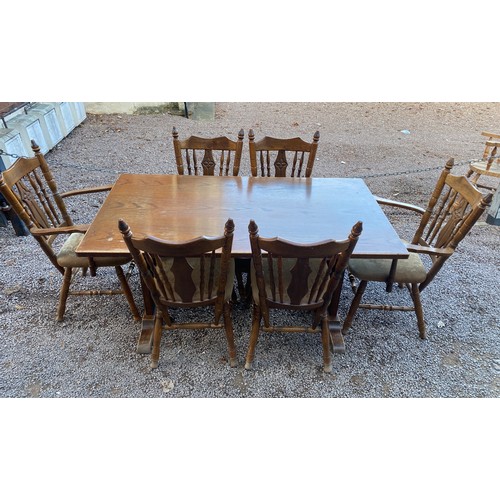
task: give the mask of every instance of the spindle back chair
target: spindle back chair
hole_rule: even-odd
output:
[[[330,240],[308,244],[300,244],[284,240],[278,237],[264,238],[259,236],[257,224],[252,220],[249,225],[249,233],[253,263],[251,284],[253,297],[253,312],[252,329],[246,359],[245,369],[251,369],[254,359],[256,346],[260,331],[269,332],[303,332],[312,333],[321,331],[323,350],[323,370],[331,373],[330,337],[327,310],[335,291],[341,284],[346,266],[362,231],[362,222],[356,223],[347,239],[340,241]],[[312,316],[311,325],[284,325],[274,322],[271,315],[273,309],[310,312]]]
[[[32,140],[32,148],[35,156],[31,158],[20,158],[7,170],[0,174],[0,190],[14,211],[24,223],[58,272],[63,275],[56,320],[63,321],[68,295],[101,295],[124,294],[129,304],[134,319],[139,320],[140,316],[128,283],[129,273],[125,275],[121,266],[131,262],[131,257],[79,257],[75,252],[90,224],[74,224],[65,203],[65,199],[74,196],[109,191],[111,186],[95,187],[59,193],[54,177],[38,145]],[[79,271],[84,277],[89,269],[91,276],[95,276],[98,267],[114,267],[122,288],[116,290],[86,289],[70,289],[71,284]]]
[[[249,148],[251,171],[251,175],[255,177],[259,175],[269,177],[273,175],[277,177],[310,177],[312,173],[320,135],[318,130],[315,132],[312,142],[309,143],[298,137],[289,139],[283,139],[270,137],[266,136],[255,143],[255,135],[253,130],[249,130]]]
[[[214,237],[202,236],[190,241],[177,243],[163,240],[150,236],[142,238],[134,237],[132,231],[125,221],[119,220],[119,228],[126,244],[156,305],[151,362],[151,368],[158,368],[162,330],[220,328],[225,330],[229,353],[229,362],[231,367],[236,367],[236,352],[234,340],[230,301],[233,287],[234,275],[234,266],[231,255],[234,227],[232,219],[227,220],[223,235]],[[187,308],[201,308],[213,305],[214,311],[213,320],[208,322],[173,322],[170,309]]]
[[[351,259],[349,266],[351,280],[355,294],[343,326],[343,334],[349,330],[358,307],[391,311],[414,311],[417,318],[420,338],[426,338],[426,328],[420,294],[433,280],[446,262],[454,253],[458,245],[469,232],[491,202],[492,194],[483,195],[466,177],[450,174],[454,161],[450,159],[441,173],[426,209],[392,200],[378,199],[379,204],[413,211],[421,216],[420,223],[410,243],[406,245],[410,255],[409,259],[401,259],[396,262],[385,259]],[[399,283],[401,289],[407,287],[413,302],[413,306],[400,306],[388,304],[361,304],[361,299],[369,281],[386,282],[386,291],[392,291],[392,283]],[[426,265],[420,255],[428,255],[430,262]],[[361,281],[355,286],[355,278]]]
[[[177,128],[173,127],[173,142],[178,175],[212,175],[237,176],[239,173],[242,153],[244,133],[243,128],[239,131],[237,142],[223,136],[212,138],[203,138],[195,136],[191,136],[186,139],[179,140]],[[186,167],[184,164],[183,155],[186,162]]]

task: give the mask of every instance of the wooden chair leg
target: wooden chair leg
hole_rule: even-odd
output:
[[[226,335],[228,346],[229,356],[229,360],[231,368],[237,367],[237,361],[235,344],[233,327],[231,315],[231,305],[229,302],[225,302],[223,308],[224,324],[224,328]]]
[[[157,310],[155,316],[154,328],[153,333],[153,343],[151,355],[151,369],[157,369],[159,362],[160,348],[162,333],[162,315],[161,311]]]
[[[261,312],[259,306],[254,304],[253,308],[252,329],[250,337],[249,344],[246,357],[245,370],[251,370],[255,355],[255,350],[259,335],[261,318]]]
[[[362,280],[359,284],[355,295],[350,306],[347,316],[343,323],[342,332],[345,335],[348,331],[352,323],[355,314],[358,308],[367,285],[367,281]]]
[[[330,348],[330,337],[328,317],[326,316],[322,318],[321,326],[321,330],[323,350],[323,371],[326,373],[331,373],[332,371],[331,353]]]
[[[243,276],[241,271],[237,270],[236,271],[237,286],[240,300],[242,302],[244,301],[246,296],[245,293],[245,287],[243,281]]]
[[[69,290],[72,278],[73,269],[69,267],[64,269],[63,281],[60,293],[58,308],[57,309],[56,320],[60,322],[64,320],[63,319],[65,312],[67,298],[69,294]]]
[[[235,258],[235,273],[237,281],[237,285],[240,302],[249,306],[251,299],[250,267],[251,260],[247,258]],[[244,284],[243,278],[243,274],[246,274],[246,281]]]
[[[115,266],[115,270],[118,278],[121,284],[122,289],[126,298],[135,321],[138,321],[142,318],[135,303],[133,296],[122,268],[119,266]]]
[[[247,274],[247,279],[245,285],[245,303],[249,306],[252,300],[252,295],[251,278],[251,274],[249,271]]]
[[[426,332],[426,328],[424,319],[423,308],[421,303],[419,287],[418,284],[411,284],[411,294],[417,319],[419,331],[419,335],[421,339],[427,339]]]

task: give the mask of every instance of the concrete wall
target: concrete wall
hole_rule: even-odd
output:
[[[96,114],[136,114],[162,112],[179,112],[184,110],[179,110],[179,105],[184,103],[158,102],[85,102],[85,108],[87,113]]]
[[[189,118],[196,120],[213,120],[215,117],[215,102],[191,102],[187,103],[181,102],[85,102],[85,108],[87,113],[94,114],[144,114],[167,113],[184,116],[187,107]]]

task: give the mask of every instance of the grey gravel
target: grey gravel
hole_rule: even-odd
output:
[[[498,397],[500,385],[500,349],[498,295],[500,279],[498,247],[500,228],[486,224],[483,217],[436,279],[422,294],[429,340],[420,341],[414,313],[359,311],[346,342],[346,354],[334,356],[332,375],[321,372],[321,339],[311,335],[262,335],[258,345],[256,369],[246,372],[243,367],[250,328],[250,310],[236,304],[233,314],[240,367],[232,370],[227,363],[225,338],[221,331],[177,332],[163,337],[159,370],[149,369],[149,356],[135,353],[138,331],[123,297],[70,297],[64,323],[58,324],[54,319],[61,277],[55,272],[32,237],[16,237],[11,227],[0,229],[0,397],[53,398],[82,397],[153,397],[157,398],[210,397],[403,397],[430,398],[445,397]],[[424,206],[446,159],[454,156],[459,174],[466,171],[465,161],[481,156],[483,145],[482,130],[499,131],[500,103],[217,103],[215,121],[195,121],[172,115],[91,115],[47,157],[62,191],[92,185],[112,183],[121,172],[176,173],[170,132],[175,125],[182,137],[191,134],[206,136],[226,135],[236,138],[239,129],[254,129],[257,138],[263,135],[312,137],[317,129],[321,135],[314,176],[363,177],[374,194]],[[71,209],[76,222],[88,222],[105,198],[103,194],[86,201],[73,202]],[[402,237],[412,233],[416,219],[390,211],[391,220]],[[112,271],[98,270],[103,286],[115,286],[116,278]],[[352,296],[346,285],[339,311],[344,316]],[[386,294],[378,285],[368,286],[367,299]],[[396,288],[391,300],[408,303],[408,296]],[[136,273],[132,280],[133,291],[140,304],[140,291]],[[241,175],[249,173],[247,150],[245,146]]]

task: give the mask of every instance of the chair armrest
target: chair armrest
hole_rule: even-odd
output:
[[[500,135],[495,133],[491,133],[487,131],[485,131],[481,132],[481,136],[482,135],[489,138],[492,137],[490,138],[500,139]]]
[[[397,201],[388,199],[381,198],[377,196],[374,196],[377,202],[381,205],[385,205],[409,210],[422,214],[426,211],[422,208],[415,205],[410,204]]]
[[[31,228],[30,231],[32,235],[48,236],[53,235],[63,234],[80,233],[86,233],[91,224],[83,224],[79,225],[68,226],[53,228]]]
[[[446,248],[438,248],[430,246],[426,247],[426,246],[411,244],[407,244],[406,247],[409,252],[418,253],[437,256],[449,256],[453,254],[454,250],[448,247]]]
[[[102,186],[86,188],[78,190],[74,190],[63,193],[60,196],[63,198],[84,194],[89,194],[99,192],[109,191],[114,186],[112,185],[105,185],[107,186]]]

